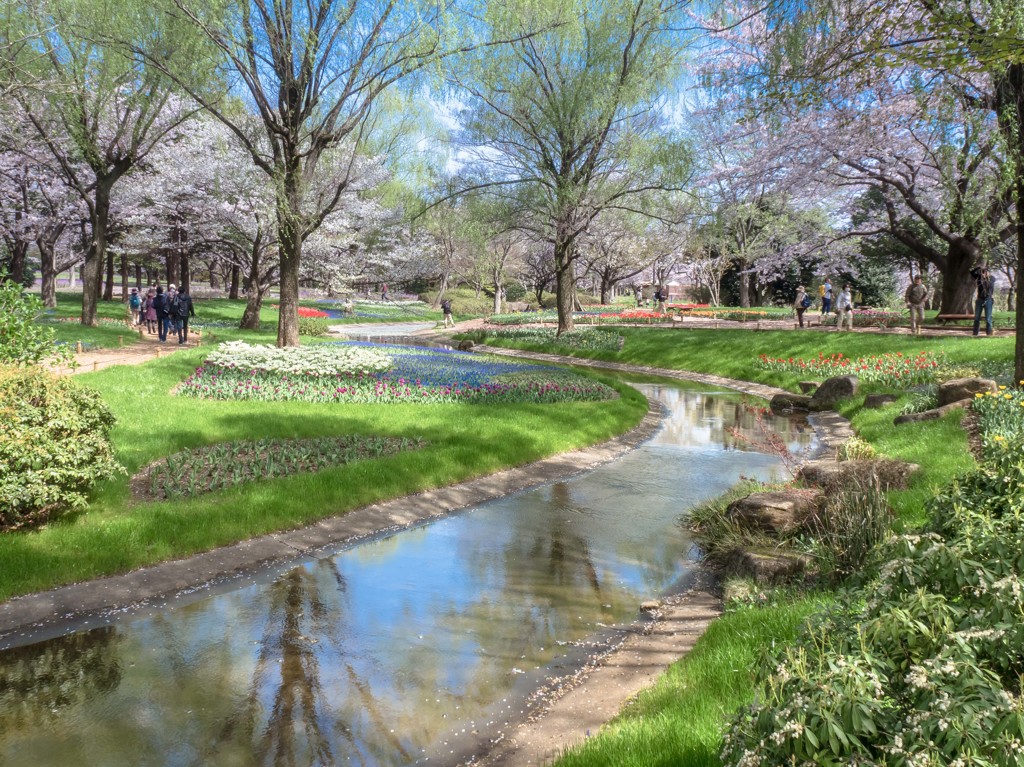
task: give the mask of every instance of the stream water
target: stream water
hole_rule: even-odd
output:
[[[806,423],[773,417],[745,404],[739,395],[646,384],[638,387],[665,405],[666,415],[655,438],[618,460],[572,479],[511,495],[439,521],[278,568],[222,593],[207,593],[154,614],[130,615],[104,626],[9,649],[0,654],[0,764],[10,767],[185,765],[401,765],[422,761],[444,763],[520,710],[523,698],[543,678],[573,664],[601,632],[637,619],[638,603],[677,586],[692,566],[690,541],[679,521],[688,508],[729,488],[741,475],[766,478],[779,470],[780,459],[757,451],[767,429],[780,434],[794,453],[814,449],[814,437]]]

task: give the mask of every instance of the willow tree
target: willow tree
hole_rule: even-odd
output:
[[[486,21],[499,37],[524,39],[474,57],[454,81],[468,96],[465,140],[475,155],[469,187],[489,187],[493,193],[505,196],[518,211],[518,227],[549,243],[553,249],[560,334],[572,328],[579,238],[602,211],[616,208],[654,214],[661,196],[679,190],[689,174],[689,153],[666,125],[687,39],[680,31],[687,0],[579,0],[539,3],[524,0],[488,10]],[[527,29],[546,30],[526,37]]]

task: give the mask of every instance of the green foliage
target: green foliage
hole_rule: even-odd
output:
[[[839,582],[861,571],[875,547],[887,538],[892,529],[893,513],[877,476],[869,474],[863,477],[852,474],[839,485],[828,490],[824,507],[820,514],[814,516],[808,526],[815,541],[815,551],[820,560],[822,570],[832,575]]]
[[[86,493],[95,482],[124,470],[114,459],[108,435],[115,418],[96,392],[35,368],[0,368],[0,529],[10,529],[37,524],[68,509],[80,509],[86,505]]]
[[[541,347],[548,351],[575,351],[580,350],[603,351],[618,351],[622,346],[624,338],[616,332],[582,327],[556,336],[556,328],[514,328],[489,331],[483,334],[484,339],[489,333],[496,338],[511,339],[531,347]]]
[[[38,324],[38,319],[44,308],[39,298],[24,291],[21,286],[4,279],[0,272],[0,365],[29,365],[52,359],[69,364],[72,358],[70,348],[55,345],[55,333],[53,328]]]
[[[247,482],[283,477],[305,472],[316,472],[334,466],[396,454],[402,451],[420,449],[424,444],[421,440],[348,435],[304,440],[273,440],[239,441],[182,451],[160,460],[136,477],[136,490],[141,495],[161,499],[195,495],[235,486]]]
[[[519,302],[525,298],[526,294],[526,289],[520,282],[512,282],[505,285],[506,298],[508,301]]]
[[[322,318],[313,318],[300,316],[298,320],[299,334],[305,336],[322,336],[327,335],[330,331],[330,324],[329,320]]]

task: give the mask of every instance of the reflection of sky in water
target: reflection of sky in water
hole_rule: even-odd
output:
[[[500,499],[477,509],[284,571],[274,582],[237,589],[160,614],[11,651],[0,657],[0,763],[7,765],[248,765],[344,763],[394,765],[413,761],[452,728],[484,726],[476,720],[508,694],[519,673],[544,665],[603,625],[634,619],[639,602],[668,588],[684,574],[690,541],[678,521],[685,509],[728,488],[739,475],[766,477],[778,467],[778,459],[755,452],[729,432],[736,420],[749,441],[759,439],[757,418],[739,405],[739,398],[644,386],[673,410],[661,431],[648,444],[584,476]],[[810,440],[804,435],[787,435],[791,442]]]

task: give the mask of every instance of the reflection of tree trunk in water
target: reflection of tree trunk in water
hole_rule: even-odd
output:
[[[585,577],[595,594],[600,595],[602,591],[600,579],[587,543],[582,537],[565,531],[565,521],[561,510],[572,511],[574,507],[568,483],[558,482],[552,486],[552,503],[558,507],[554,516],[554,523],[550,536],[550,551],[548,563],[548,570],[554,582],[563,583],[574,581],[573,574],[567,566],[577,561],[581,564]],[[577,552],[577,556],[567,560],[566,554],[567,549]]]
[[[394,733],[394,723],[386,718],[373,694],[369,684],[358,676],[351,664],[346,664],[346,669],[352,686],[358,691],[362,706],[362,711],[367,714],[377,727],[378,731],[399,754],[408,762],[413,761],[411,756]]]

